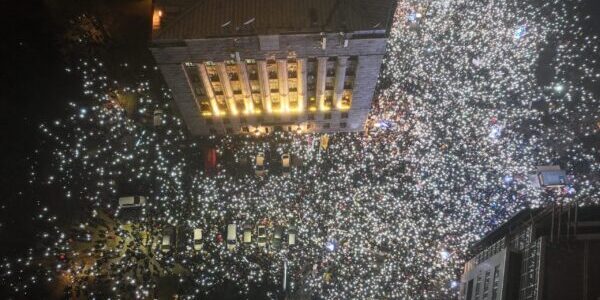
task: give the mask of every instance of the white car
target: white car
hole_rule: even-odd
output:
[[[252,241],[252,228],[247,226],[245,228],[244,226],[243,237],[243,242],[247,244],[251,243]]]
[[[258,153],[255,159],[255,172],[257,176],[262,176],[266,173],[265,160],[265,155],[263,152],[259,152],[261,153]]]
[[[125,197],[120,197],[119,200],[119,207],[123,208],[126,207],[137,207],[144,206],[146,203],[146,198],[143,196],[127,196]]]
[[[234,224],[229,224],[227,227],[227,249],[231,251],[235,250],[236,248],[236,240],[237,236],[236,229],[236,225]]]
[[[285,175],[289,175],[291,172],[291,158],[290,154],[286,153],[281,156],[282,162],[282,173]]]
[[[165,234],[164,236],[163,234],[161,245],[161,251],[167,253],[165,252],[169,252],[171,245],[171,238],[169,234]]]
[[[296,237],[296,233],[297,231],[295,227],[291,226],[288,229],[288,245],[295,245]]]
[[[259,225],[257,228],[257,242],[259,247],[265,247],[266,245],[267,240],[266,227],[263,225]]]
[[[202,248],[202,229],[196,228],[193,233],[193,249],[197,251],[201,250]]]

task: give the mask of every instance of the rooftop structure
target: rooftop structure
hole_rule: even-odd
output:
[[[504,224],[487,235],[471,248],[476,254],[465,266],[461,281],[460,300],[505,300],[514,299],[523,300],[596,299],[600,298],[600,287],[592,283],[600,281],[600,207],[580,207],[575,203],[561,205],[557,204],[541,209],[525,209],[514,216]]]

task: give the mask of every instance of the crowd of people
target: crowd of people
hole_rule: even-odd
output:
[[[177,293],[194,299],[226,283],[235,285],[242,296],[267,283],[276,289],[265,294],[271,298],[282,292],[285,273],[286,293],[311,295],[327,299],[448,299],[458,295],[460,269],[469,255],[469,246],[522,208],[539,206],[552,201],[598,202],[598,165],[597,146],[588,137],[598,137],[599,110],[594,94],[586,88],[600,76],[592,61],[598,38],[586,36],[578,25],[577,10],[566,4],[574,1],[527,2],[510,0],[399,1],[380,80],[364,133],[331,133],[327,147],[320,147],[320,133],[276,133],[258,138],[245,136],[214,136],[202,139],[189,137],[181,120],[176,115],[168,90],[152,94],[152,82],[145,80],[134,86],[118,88],[120,93],[134,94],[138,102],[135,111],[126,112],[108,91],[115,87],[98,60],[84,60],[70,71],[82,73],[85,95],[96,102],[88,105],[72,104],[72,117],[39,127],[53,148],[51,173],[35,174],[33,181],[61,186],[67,201],[88,201],[90,217],[101,211],[114,210],[117,198],[132,189],[149,200],[132,231],[116,230],[115,234],[132,245],[119,244],[120,257],[93,265],[97,275],[106,275],[116,294],[146,298],[154,289],[160,276],[175,275],[181,283]],[[226,249],[224,237],[228,223],[240,228],[264,225],[271,236],[275,227],[295,228],[297,237],[294,245],[260,247],[256,242],[244,244],[239,236],[235,251]],[[549,194],[530,185],[527,175],[538,165],[559,164],[575,178],[567,194]],[[140,236],[126,236],[148,230],[150,236],[160,237],[167,226],[180,228],[179,246],[167,253],[154,246],[144,246]],[[542,81],[536,73],[543,47],[556,47],[552,63],[555,73]],[[272,171],[257,177],[250,166],[258,152],[270,154]],[[214,173],[202,168],[202,152],[208,147],[215,148],[220,158]],[[70,247],[60,228],[45,238],[57,241],[44,252],[69,251]],[[284,153],[292,154],[293,168],[289,176],[277,171],[277,158]],[[23,285],[9,280],[8,270],[25,265],[3,262],[1,278],[19,292],[25,290]],[[191,231],[197,227],[203,229],[202,250],[193,251]],[[166,112],[158,127],[148,120],[157,107]],[[53,268],[40,276],[53,280]],[[159,72],[154,68],[144,68],[146,72]]]

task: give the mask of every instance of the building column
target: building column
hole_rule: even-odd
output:
[[[242,89],[242,93],[244,97],[245,112],[249,114],[253,112],[254,108],[252,97],[252,93],[247,72],[246,65],[244,62],[237,62],[239,72],[238,72],[241,84]]]
[[[218,105],[216,101],[212,85],[208,76],[208,73],[204,64],[198,64],[198,69],[204,86],[211,105],[212,112],[214,116],[220,116],[221,112],[219,110]]]
[[[216,65],[218,74],[222,85],[224,89],[226,98],[228,103],[229,113],[234,116],[238,114],[237,108],[230,83],[229,77],[227,71],[225,64],[222,62],[217,62]]]
[[[307,107],[307,81],[306,62],[306,58],[297,59],[298,69],[297,86],[298,96],[298,111],[301,112]]]
[[[316,96],[319,110],[322,111],[324,110],[325,92],[324,94],[326,84],[327,68],[327,63],[328,57],[318,57],[317,75],[316,86]]]
[[[334,90],[334,107],[339,110],[341,107],[341,103],[344,90],[345,76],[347,64],[348,57],[342,56],[337,58],[336,74]]]
[[[277,62],[278,72],[279,88],[279,92],[281,104],[281,111],[285,113],[285,112],[289,112],[288,84],[287,59],[278,59]]]
[[[266,61],[262,60],[257,61],[259,79],[262,93],[263,97],[263,109],[268,113],[272,113],[272,106],[270,96],[269,80]]]

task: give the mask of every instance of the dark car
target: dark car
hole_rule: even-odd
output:
[[[279,226],[277,226],[274,228],[271,245],[273,250],[277,250],[281,249],[282,245],[283,231],[283,227]]]

